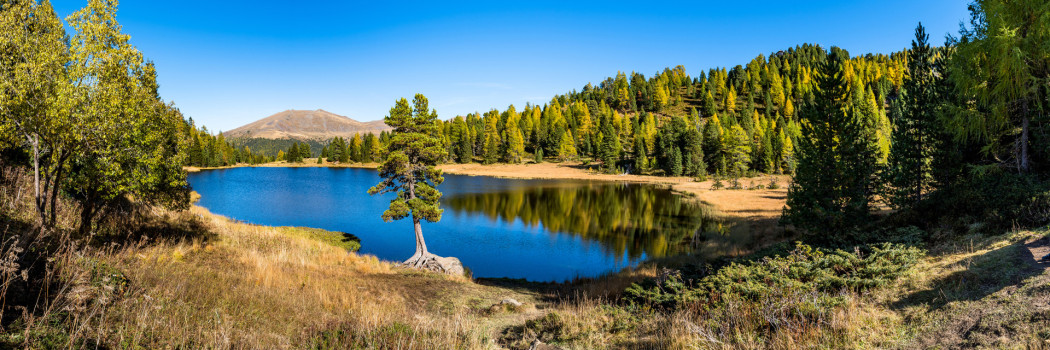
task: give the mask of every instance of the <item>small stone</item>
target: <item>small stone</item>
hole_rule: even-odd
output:
[[[531,350],[560,350],[561,348],[554,346],[546,344],[537,339],[530,345],[532,346],[528,349]]]
[[[514,307],[520,307],[524,304],[512,298],[506,298],[502,300],[501,300],[500,304],[503,305],[508,305],[508,304]]]

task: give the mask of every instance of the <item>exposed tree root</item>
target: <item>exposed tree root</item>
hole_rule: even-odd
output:
[[[405,267],[443,273],[451,275],[462,275],[464,271],[462,264],[456,257],[441,257],[427,252],[422,253],[417,253],[407,260],[400,264]]]

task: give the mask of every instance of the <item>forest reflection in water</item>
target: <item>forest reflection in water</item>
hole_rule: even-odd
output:
[[[705,257],[732,256],[744,254],[776,238],[759,236],[770,232],[762,227],[773,224],[722,217],[714,207],[695,199],[674,193],[668,187],[628,183],[592,183],[571,183],[509,188],[494,192],[454,194],[443,201],[446,207],[456,214],[480,214],[494,221],[513,222],[517,220],[530,227],[541,228],[550,233],[568,233],[599,244],[613,256],[626,256],[632,260],[665,257],[683,254],[699,254]]]

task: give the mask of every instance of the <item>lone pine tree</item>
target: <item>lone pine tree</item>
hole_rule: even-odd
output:
[[[386,157],[378,168],[382,181],[367,191],[371,195],[390,193],[396,193],[395,198],[391,200],[389,207],[382,215],[384,221],[389,222],[411,217],[414,228],[416,247],[415,254],[403,263],[407,266],[449,273],[462,273],[462,268],[456,258],[444,258],[428,253],[421,226],[422,221],[433,222],[440,222],[442,211],[439,201],[442,195],[436,188],[444,179],[440,170],[434,167],[447,156],[440,134],[440,126],[436,123],[437,117],[436,111],[429,110],[428,101],[422,94],[415,94],[411,108],[406,98],[399,99],[384,120],[390,126],[394,129],[390,137]]]

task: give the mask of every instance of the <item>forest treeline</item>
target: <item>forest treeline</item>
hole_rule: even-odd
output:
[[[815,72],[828,53],[817,45],[802,45],[768,56],[760,55],[745,65],[713,69],[691,78],[682,66],[667,69],[649,78],[640,73],[620,73],[595,85],[588,84],[580,90],[557,96],[543,106],[526,104],[520,111],[513,104],[503,111],[495,110],[461,116],[442,122],[443,139],[450,150],[449,162],[479,162],[484,163],[582,159],[599,163],[608,172],[704,177],[709,174],[741,176],[753,173],[791,173],[795,165],[794,148],[802,135],[796,107],[810,96],[815,87]],[[883,162],[888,154],[891,127],[883,101],[900,87],[905,62],[903,52],[890,55],[868,55],[851,59],[848,65],[850,84],[870,107],[868,127],[878,136],[874,141]]]
[[[767,57],[761,54],[745,65],[712,69],[695,77],[688,76],[683,66],[669,68],[649,78],[640,73],[619,73],[596,85],[588,84],[580,90],[556,96],[544,106],[525,104],[520,110],[512,104],[502,111],[495,109],[439,121],[442,141],[450,152],[444,162],[512,163],[580,160],[600,164],[607,172],[704,177],[708,175],[741,176],[757,173],[792,173],[796,164],[795,149],[802,135],[796,107],[810,97],[816,85],[816,71],[829,53],[819,46],[807,44],[774,53]],[[891,129],[886,102],[901,87],[906,61],[904,51],[888,55],[867,55],[849,59],[847,79],[862,101],[868,105],[867,125],[876,137],[871,141],[878,150],[881,163],[888,159]],[[367,134],[350,139],[336,138],[325,142],[316,154],[332,162],[377,162],[387,139],[385,133],[378,136]],[[281,155],[295,154],[289,146]],[[379,143],[369,143],[373,136]]]

